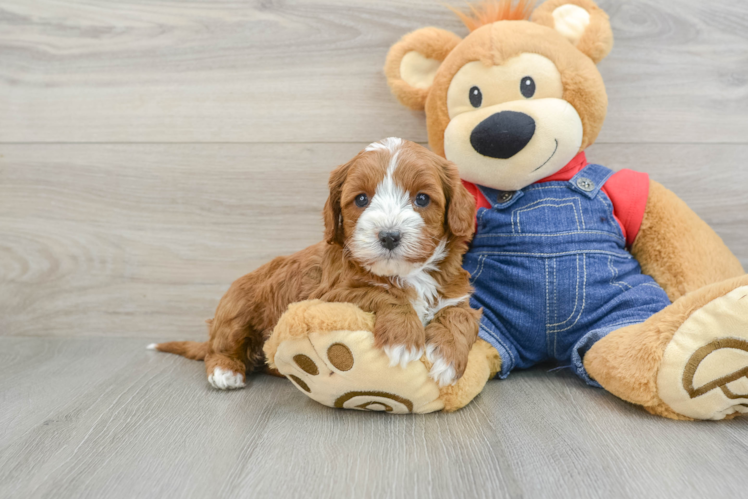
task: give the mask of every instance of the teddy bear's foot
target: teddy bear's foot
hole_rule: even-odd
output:
[[[393,366],[387,354],[375,346],[373,332],[374,316],[351,304],[322,302],[317,299],[291,304],[263,347],[269,364],[294,383],[299,390],[316,401],[329,407],[392,413],[426,413],[436,411],[454,411],[468,404],[481,390],[500,365],[498,355],[490,345],[480,339],[472,348],[464,375],[456,384],[440,388],[430,375],[432,365],[425,355],[403,367],[398,365]]]
[[[685,296],[644,323],[617,330],[595,344],[585,357],[584,363],[588,373],[605,388],[621,398],[643,406],[651,413],[677,419],[720,420],[748,412],[748,277],[743,276],[703,288]]]
[[[292,304],[282,317],[264,348],[268,361],[290,380],[305,394],[316,401],[330,407],[393,413],[426,413],[443,409],[444,404],[439,398],[439,387],[429,378],[427,367],[417,359],[404,366],[392,363],[387,353],[375,347],[373,334],[374,316],[351,304],[329,303],[314,300]]]
[[[748,286],[743,286],[715,299],[693,313],[678,329],[665,349],[657,378],[658,394],[661,400],[676,412],[691,418],[717,420],[739,413],[748,413]]]

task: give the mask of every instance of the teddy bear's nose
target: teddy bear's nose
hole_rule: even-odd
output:
[[[521,151],[533,137],[535,130],[535,122],[533,118],[524,113],[512,111],[503,111],[494,114],[479,123],[471,133],[470,140],[472,146],[480,155],[500,159],[508,159]]]

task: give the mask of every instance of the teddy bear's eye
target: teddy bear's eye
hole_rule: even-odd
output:
[[[480,90],[477,86],[473,86],[469,92],[469,99],[472,106],[476,108],[480,107],[482,103],[482,94]]]
[[[530,98],[534,95],[536,90],[536,86],[534,81],[531,77],[527,76],[521,79],[520,90],[522,94],[525,98]]]

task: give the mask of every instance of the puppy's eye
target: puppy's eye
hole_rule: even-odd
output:
[[[469,99],[472,106],[476,108],[480,107],[482,103],[482,95],[481,91],[477,86],[473,86],[469,91]]]
[[[520,90],[522,94],[525,98],[531,98],[535,93],[536,89],[536,85],[534,81],[531,77],[527,76],[521,79]]]
[[[417,194],[414,201],[415,205],[421,208],[423,208],[429,205],[430,203],[430,198],[427,194],[423,193],[418,193],[420,194]]]
[[[369,201],[369,200],[367,195],[362,193],[355,197],[354,202],[357,207],[362,208],[368,205]]]

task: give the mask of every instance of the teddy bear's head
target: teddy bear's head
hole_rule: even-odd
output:
[[[603,124],[607,107],[607,97],[602,78],[595,65],[609,53],[613,42],[608,16],[590,0],[549,0],[532,13],[531,1],[493,0],[480,5],[469,15],[459,14],[471,32],[464,40],[450,32],[435,28],[423,28],[406,35],[390,49],[384,70],[392,91],[403,105],[416,110],[425,109],[430,146],[437,153],[456,163],[464,180],[499,190],[517,190],[558,171],[595,140]]]

